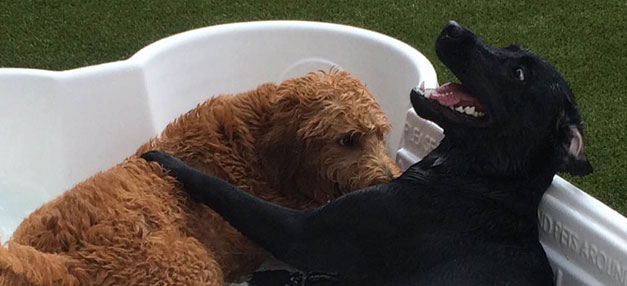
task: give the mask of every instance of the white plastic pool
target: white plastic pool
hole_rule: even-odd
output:
[[[406,168],[436,146],[443,135],[437,126],[416,116],[409,104],[409,90],[422,80],[429,88],[437,85],[436,75],[431,64],[422,54],[402,42],[378,33],[352,27],[322,23],[287,21],[273,21],[221,25],[185,32],[159,41],[144,48],[128,60],[59,72],[27,69],[0,68],[0,231],[3,241],[7,239],[22,219],[35,208],[97,172],[109,168],[134,152],[138,146],[156,134],[172,119],[213,95],[246,91],[264,82],[277,82],[315,70],[338,66],[349,71],[363,81],[378,99],[391,122],[393,130],[388,139],[388,151],[395,155],[400,166]],[[627,285],[627,219],[562,179],[556,176],[553,184],[542,200],[539,212],[541,240],[554,267],[557,285]]]

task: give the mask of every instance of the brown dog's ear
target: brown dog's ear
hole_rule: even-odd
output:
[[[299,120],[302,116],[300,112],[299,102],[294,94],[288,89],[283,88],[278,90],[271,100],[271,107],[269,111],[270,115],[268,119],[270,128],[264,132],[258,140],[258,153],[260,157],[263,168],[269,181],[278,184],[279,191],[281,191],[291,184],[293,188],[293,179],[297,171],[299,170],[304,147],[298,139]]]
[[[592,167],[585,155],[584,148],[583,138],[579,128],[575,125],[569,125],[560,128],[562,141],[560,146],[561,162],[558,166],[558,172],[565,172],[577,176],[583,176],[592,173]]]

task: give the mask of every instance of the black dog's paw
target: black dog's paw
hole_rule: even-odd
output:
[[[153,162],[153,161],[158,163],[166,169],[171,170],[173,174],[176,178],[177,171],[186,169],[187,165],[181,160],[162,151],[153,150],[155,151],[149,151],[139,156],[149,162]]]
[[[286,270],[270,270],[264,271],[255,272],[252,277],[247,283],[251,286],[302,286],[304,281],[304,275],[299,272],[290,272]]]
[[[263,271],[255,272],[252,277],[247,283],[251,286],[339,286],[344,285],[338,275],[327,273],[319,273],[315,272],[304,274],[301,272],[290,272],[286,270],[271,270],[267,271]]]
[[[339,275],[329,273],[325,273],[311,272],[313,273],[308,273],[306,277],[303,285],[310,286],[337,286],[344,285]]]

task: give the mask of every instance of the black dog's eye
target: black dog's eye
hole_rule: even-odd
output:
[[[347,134],[341,138],[339,142],[341,146],[348,147],[353,147],[357,145],[361,136],[361,134],[357,133],[349,133],[351,134]]]
[[[523,68],[521,67],[516,67],[513,71],[513,77],[518,80],[521,81],[525,81],[525,72]]]

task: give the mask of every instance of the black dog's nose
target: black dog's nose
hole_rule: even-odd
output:
[[[464,28],[461,26],[456,22],[451,20],[447,24],[445,28],[445,32],[448,37],[453,38],[458,38],[462,36],[464,32]]]

